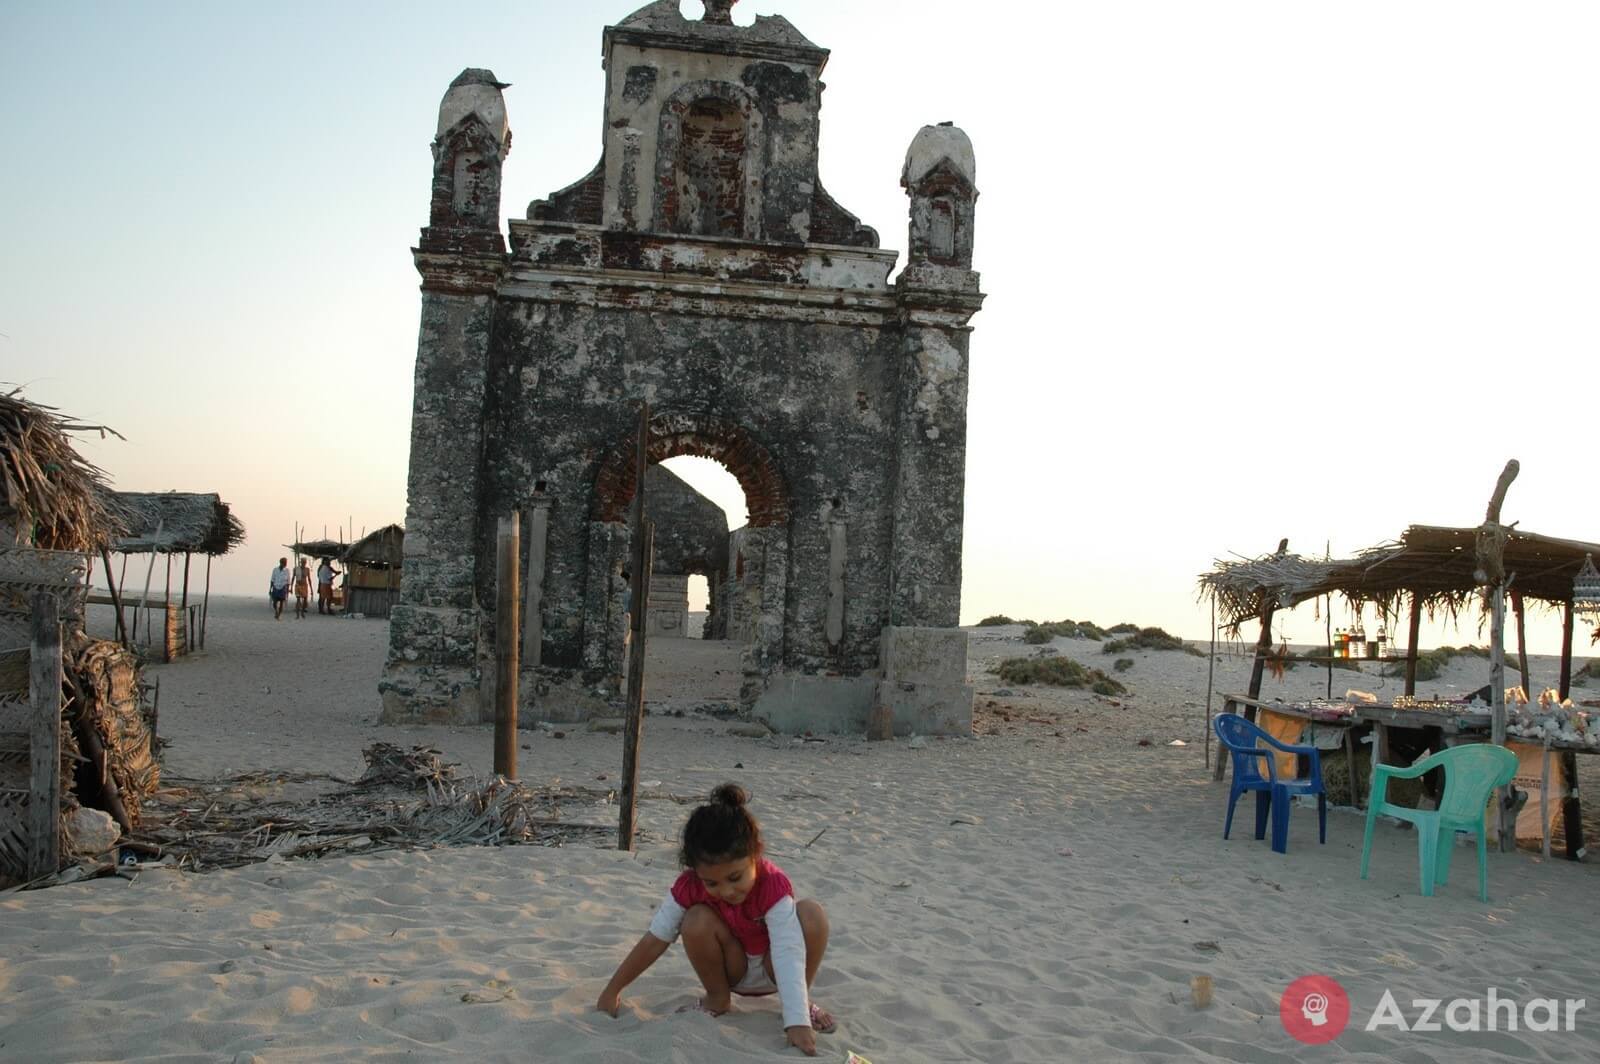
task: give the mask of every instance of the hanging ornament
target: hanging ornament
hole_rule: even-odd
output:
[[[1579,571],[1574,580],[1572,601],[1574,613],[1592,625],[1600,624],[1600,570],[1596,569],[1592,556],[1586,554],[1584,565]]]

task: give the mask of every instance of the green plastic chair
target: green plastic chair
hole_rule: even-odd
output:
[[[1487,802],[1494,789],[1511,782],[1519,764],[1516,755],[1503,747],[1487,744],[1471,744],[1445,749],[1408,767],[1377,765],[1372,776],[1361,861],[1361,878],[1367,880],[1374,832],[1378,816],[1387,815],[1411,822],[1417,829],[1422,896],[1434,896],[1435,886],[1446,885],[1457,830],[1474,834],[1477,840],[1480,899],[1487,902],[1487,850],[1484,821]],[[1444,769],[1444,785],[1437,810],[1420,810],[1388,803],[1385,798],[1388,779],[1415,779],[1435,768]]]

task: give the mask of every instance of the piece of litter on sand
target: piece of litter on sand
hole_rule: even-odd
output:
[[[892,889],[905,889],[911,887],[911,882],[903,880],[892,885]]]
[[[845,1064],[871,1064],[871,1062],[853,1051],[847,1051],[847,1056],[845,1059]]]
[[[1069,857],[1074,856],[1072,849],[1064,848],[1057,851],[1059,856]]]
[[[646,780],[640,782],[640,786],[644,788],[655,788],[661,786],[662,782],[661,780]]]
[[[1216,941],[1205,940],[1193,942],[1193,948],[1198,951],[1203,952],[1221,952],[1221,947]]]
[[[1188,745],[1185,740],[1178,739],[1170,741],[1167,745],[1170,747],[1185,747]]]
[[[1196,1009],[1208,1008],[1212,1001],[1214,986],[1213,978],[1208,975],[1198,975],[1191,978],[1190,983],[1193,1004]]]
[[[980,826],[980,820],[978,819],[963,817],[957,817],[950,821],[951,826],[961,825]]]

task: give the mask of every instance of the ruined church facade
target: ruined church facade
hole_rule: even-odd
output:
[[[404,590],[391,618],[391,647],[381,684],[386,720],[480,721],[491,702],[496,517],[518,510],[542,539],[524,551],[524,713],[547,720],[613,712],[622,657],[617,621],[621,570],[627,557],[637,402],[651,405],[650,460],[692,454],[719,460],[744,488],[750,517],[738,540],[738,572],[748,610],[742,698],[749,711],[781,729],[858,730],[875,705],[889,704],[900,731],[961,731],[971,725],[965,642],[958,625],[970,321],[983,299],[972,263],[976,168],[967,135],[945,123],[915,133],[900,177],[910,202],[908,259],[891,281],[898,257],[818,182],[818,128],[826,52],[776,15],[736,26],[727,0],[709,0],[702,20],[685,19],[676,0],[659,0],[604,31],[605,113],[602,158],[589,173],[500,228],[500,174],[512,141],[501,86],[487,70],[465,70],[444,95],[436,131],[431,216],[414,254],[423,289],[411,443]]]

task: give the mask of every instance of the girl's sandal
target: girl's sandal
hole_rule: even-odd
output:
[[[829,1034],[835,1030],[837,1025],[836,1020],[828,1013],[812,1002],[809,1006],[809,1019],[812,1027],[820,1033]]]
[[[714,1017],[719,1017],[729,1010],[718,1011],[713,1010],[706,1006],[703,1000],[696,1000],[694,1003],[682,1005],[675,1012],[680,1013],[699,1012]]]

